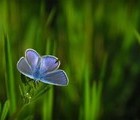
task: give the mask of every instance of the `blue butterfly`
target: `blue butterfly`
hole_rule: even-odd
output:
[[[60,61],[54,56],[50,55],[40,56],[35,50],[31,49],[27,49],[25,52],[25,57],[21,57],[17,63],[17,68],[19,71],[19,72],[28,77],[35,80],[36,81],[40,81],[44,83],[52,84],[53,85],[64,86],[68,85],[69,80],[66,74],[63,70],[59,69],[58,69],[60,65]]]

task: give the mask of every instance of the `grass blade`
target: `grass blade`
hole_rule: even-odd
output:
[[[85,91],[83,92],[85,92],[84,97],[84,113],[85,115],[84,114],[85,120],[89,120],[90,116],[89,114],[90,112],[90,91],[89,78],[89,72],[87,68],[85,71],[85,85],[84,83],[85,87]]]
[[[5,41],[5,59],[6,73],[6,81],[7,95],[8,98],[10,103],[10,114],[14,112],[16,108],[16,101],[15,92],[14,88],[15,90],[14,77],[13,72],[12,61],[10,45],[9,41],[6,35],[5,36],[4,41],[5,39],[4,43]]]
[[[41,97],[45,92],[46,94],[46,90],[47,91],[51,88],[49,86],[45,86],[45,85],[41,87],[38,91],[37,93],[36,91],[36,93],[32,99],[32,101],[34,101]]]
[[[5,120],[7,114],[9,110],[9,100],[7,100],[4,105],[1,116],[1,120]]]
[[[2,107],[0,102],[0,114],[1,116]]]
[[[52,120],[52,115],[53,101],[53,88],[52,88],[47,92],[47,96],[44,98],[43,107],[43,120]]]
[[[97,120],[99,116],[100,112],[100,106],[101,108],[100,104],[101,105],[100,101],[101,102],[102,86],[102,82],[100,81],[98,84],[98,86],[96,82],[95,81],[92,87],[92,93],[91,97],[92,95],[91,102],[91,115],[90,113],[91,117],[91,120]]]

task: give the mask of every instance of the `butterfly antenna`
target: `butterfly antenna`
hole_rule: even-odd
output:
[[[55,63],[59,62],[59,60],[58,58],[55,62]]]

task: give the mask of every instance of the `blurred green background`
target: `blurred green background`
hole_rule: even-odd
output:
[[[0,119],[35,120],[83,120],[140,120],[140,36],[140,2],[133,0],[128,0],[127,2],[120,0],[115,0],[111,2],[108,2],[104,0],[76,0],[14,0],[0,0],[0,82]],[[57,56],[61,62],[60,70],[61,69],[65,70],[69,78],[69,85],[65,87],[51,86],[46,90],[45,85],[40,83],[42,86],[38,88],[33,85],[26,85],[21,81],[22,77],[24,81],[26,78],[20,75],[17,69],[16,64],[20,57],[24,55],[25,49],[32,48],[39,52],[42,55],[49,54]],[[31,101],[33,97],[36,101]]]

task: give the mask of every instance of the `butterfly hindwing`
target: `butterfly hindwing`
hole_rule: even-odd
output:
[[[17,64],[17,67],[20,72],[26,76],[31,77],[29,78],[33,78],[32,75],[32,70],[27,61],[24,57],[21,57]]]
[[[60,70],[56,70],[52,72],[50,72],[43,76],[40,81],[44,82],[45,83],[56,85],[61,86],[66,86],[67,85],[69,81],[67,76],[65,72],[64,71],[59,69]]]

